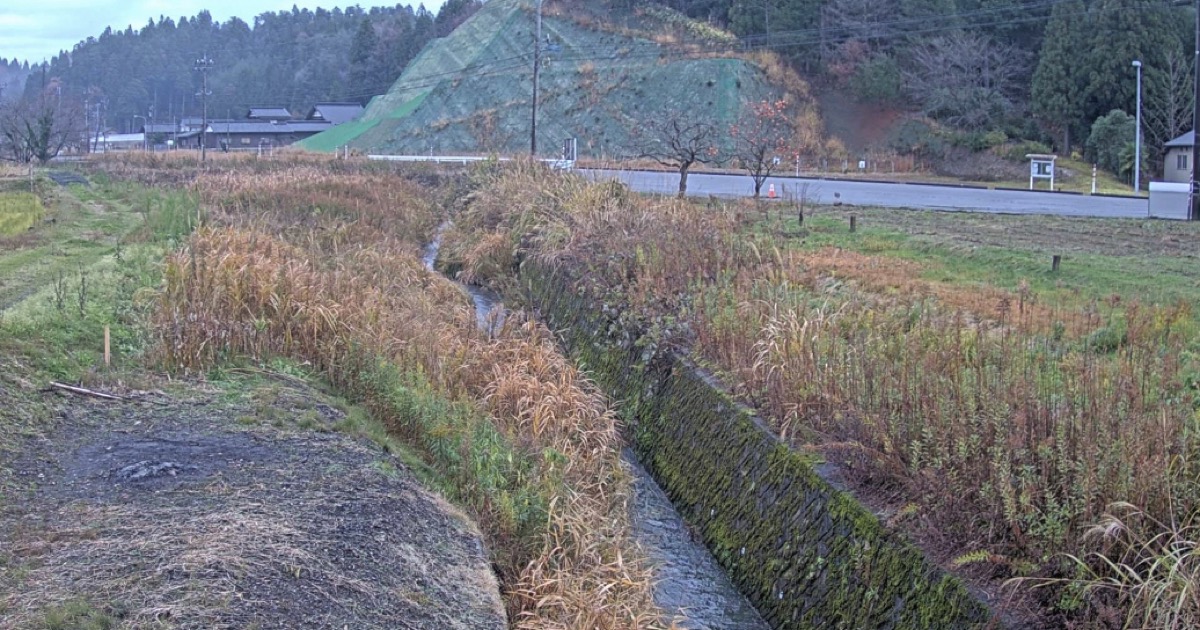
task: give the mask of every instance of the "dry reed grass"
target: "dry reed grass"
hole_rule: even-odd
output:
[[[1200,468],[1187,355],[1195,340],[1195,319],[1188,304],[1148,305],[1114,301],[1077,307],[1043,304],[1033,292],[947,286],[917,279],[910,264],[829,250],[806,254],[790,251],[773,236],[743,232],[738,208],[710,202],[708,209],[672,200],[635,198],[619,187],[560,177],[529,165],[517,165],[484,177],[457,229],[446,251],[461,253],[464,269],[482,268],[470,243],[505,235],[508,257],[538,256],[571,269],[579,288],[612,316],[640,327],[648,350],[678,343],[731,378],[737,393],[763,411],[779,433],[798,446],[815,444],[870,487],[901,487],[925,520],[953,533],[952,547],[961,552],[985,546],[1008,560],[996,570],[1012,573],[1056,570],[1052,555],[1083,549],[1082,530],[1115,501],[1136,503],[1162,522],[1171,508],[1191,511],[1200,501],[1193,482]],[[492,242],[487,252],[505,249]]]
[[[201,162],[199,154],[193,151],[147,152],[133,152],[91,156],[82,166],[90,172],[121,181],[128,181],[150,186],[187,187],[200,176],[224,173],[251,173],[259,175],[290,171],[297,168],[310,167],[341,174],[403,174],[411,177],[434,174],[444,169],[436,165],[408,164],[369,161],[363,155],[352,155],[348,160],[326,154],[311,153],[288,147],[263,156],[252,153],[228,153],[210,152],[205,162]]]
[[[360,174],[356,180],[307,165],[266,175],[228,173],[201,177],[195,185],[221,227],[200,229],[184,249],[170,257],[156,318],[157,359],[173,369],[201,370],[228,358],[286,356],[311,362],[341,388],[354,394],[395,433],[414,443],[448,481],[451,494],[474,514],[493,547],[512,621],[520,628],[658,628],[660,613],[651,601],[648,575],[629,536],[626,504],[631,483],[620,464],[617,422],[601,396],[555,348],[548,330],[515,314],[495,336],[479,332],[462,292],[439,276],[424,270],[415,254],[436,223],[429,195],[411,184]],[[423,398],[426,385],[437,395]]]

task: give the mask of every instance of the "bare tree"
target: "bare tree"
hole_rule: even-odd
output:
[[[913,68],[903,74],[907,87],[915,101],[921,104],[925,114],[955,126],[971,129],[985,129],[1009,114],[1015,106],[1014,99],[1021,85],[1020,79],[1026,71],[1026,55],[1014,47],[998,44],[986,36],[958,30],[950,35],[934,38],[913,52]]]
[[[62,97],[57,85],[49,85],[41,95],[5,105],[0,111],[0,132],[8,157],[19,162],[29,162],[35,159],[44,163],[56,156],[70,143],[78,140],[82,132],[83,116],[78,104]]]
[[[688,173],[695,164],[715,165],[725,163],[726,157],[723,152],[719,127],[703,113],[670,109],[662,111],[641,122],[631,133],[635,157],[653,160],[662,165],[677,169],[680,175],[678,194],[681,198],[686,195]]]
[[[746,104],[742,116],[730,127],[730,135],[733,140],[733,156],[754,181],[754,197],[759,199],[763,184],[773,171],[780,156],[788,156],[796,129],[785,100],[765,101]]]
[[[1168,50],[1161,72],[1161,89],[1147,92],[1146,106],[1143,111],[1147,145],[1156,162],[1162,158],[1164,144],[1190,130],[1192,125],[1194,93],[1193,88],[1193,65],[1191,57],[1180,48],[1173,48]]]
[[[821,8],[821,37],[823,58],[827,65],[846,57],[846,45],[854,42],[851,47],[862,46],[865,50],[864,57],[876,45],[885,47],[894,30],[896,8],[893,0],[831,0]]]

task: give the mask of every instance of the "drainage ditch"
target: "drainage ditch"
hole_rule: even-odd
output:
[[[625,449],[621,455],[634,478],[631,517],[634,536],[654,568],[654,599],[669,618],[683,619],[677,627],[692,629],[711,629],[768,630],[769,626],[735,586],[698,537],[694,534],[663,491],[637,460],[632,450]],[[504,307],[499,295],[487,289],[455,282],[470,295],[474,306],[477,324],[482,330],[493,331],[504,323]],[[433,272],[446,225],[442,225],[425,249],[422,259],[426,268]]]

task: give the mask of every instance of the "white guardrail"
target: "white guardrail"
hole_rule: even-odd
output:
[[[501,157],[496,158],[475,156],[405,155],[368,155],[368,160],[403,162],[423,162],[465,164],[490,160],[495,160],[503,162],[511,161],[511,158]],[[552,159],[538,159],[556,170],[573,170],[575,165],[574,160]]]

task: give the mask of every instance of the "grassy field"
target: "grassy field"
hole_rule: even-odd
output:
[[[821,208],[807,217],[804,234],[799,236],[795,218],[762,227],[788,235],[782,240],[806,252],[836,247],[886,259],[899,259],[916,265],[918,278],[947,285],[989,286],[1014,291],[1027,287],[1045,301],[1076,306],[1115,295],[1149,304],[1200,301],[1200,245],[1195,241],[1200,232],[1193,224],[1163,221],[1120,219],[1104,220],[1038,216],[990,216],[981,214],[863,209]],[[1051,270],[1053,255],[1064,257],[1058,273]],[[849,216],[856,215],[857,233],[849,233]]]
[[[142,370],[141,357],[146,345],[144,294],[161,280],[161,259],[191,228],[198,206],[183,193],[145,190],[121,184],[98,184],[90,188],[62,189],[45,180],[37,181],[37,194],[25,207],[37,206],[45,216],[13,236],[0,236],[0,364],[15,386],[0,416],[0,453],[11,453],[19,440],[50,428],[54,421],[38,396],[30,394],[31,382],[52,379],[89,382],[100,379],[129,379]],[[110,327],[113,364],[108,370],[102,364],[104,327]],[[15,185],[28,186],[28,179],[15,181]]]
[[[484,191],[456,221],[443,250],[467,278],[504,287],[512,261],[530,255],[565,264],[582,278],[579,290],[644,327],[644,348],[680,347],[722,375],[742,399],[756,406],[783,437],[837,465],[870,503],[880,506],[945,565],[998,590],[1001,581],[1039,602],[1040,616],[1055,623],[1138,623],[1144,614],[1187,628],[1200,617],[1194,557],[1176,551],[1194,548],[1200,476],[1200,337],[1195,309],[1200,228],[1182,223],[1007,216],[855,209],[859,230],[850,233],[847,210],[811,207],[801,226],[793,208],[640,198],[612,185],[592,185],[521,166],[480,178]],[[1051,255],[1065,256],[1060,270],[1051,272]],[[1097,536],[1088,527],[1117,523]]]

